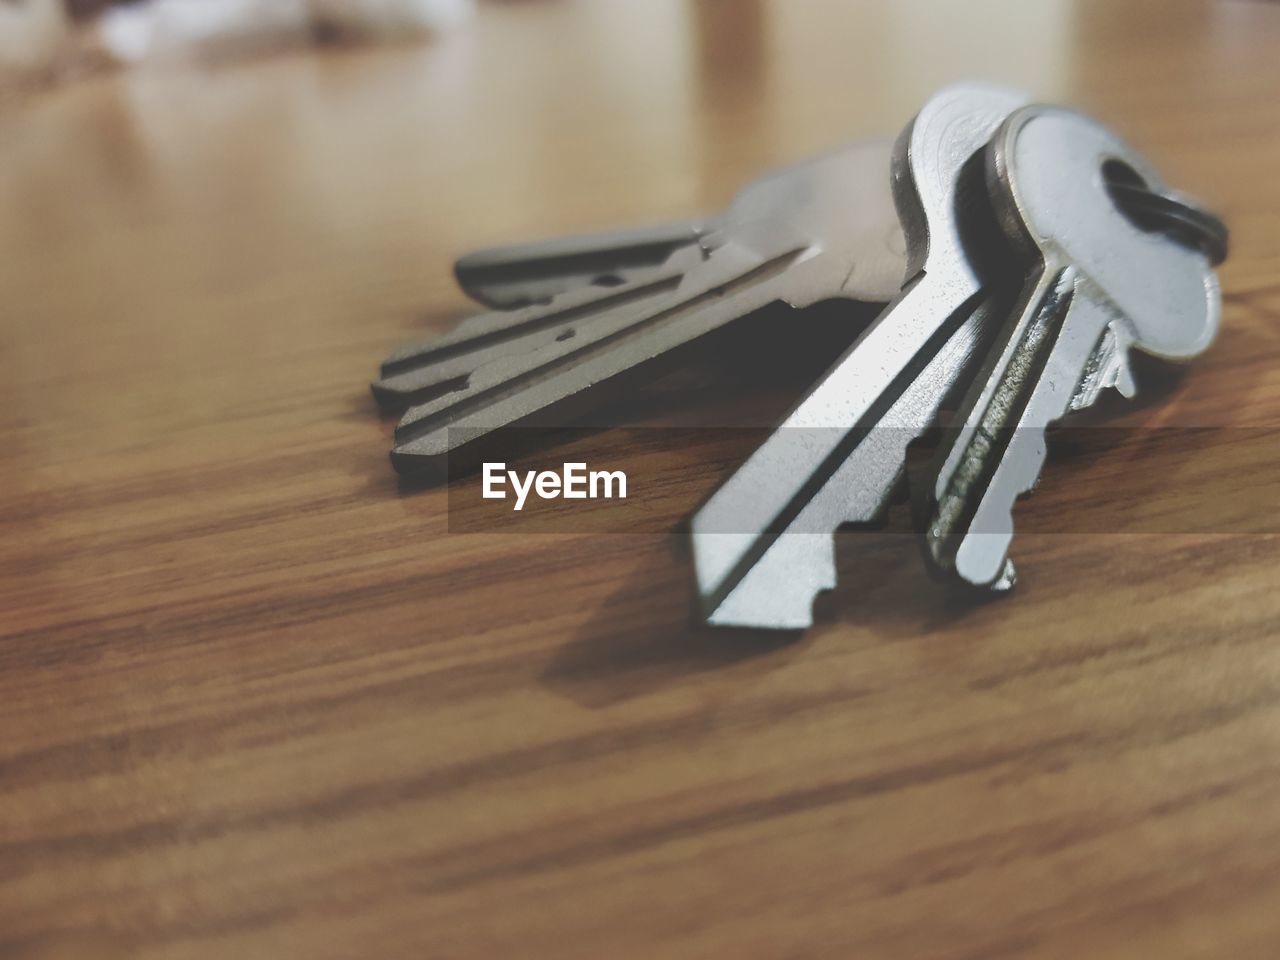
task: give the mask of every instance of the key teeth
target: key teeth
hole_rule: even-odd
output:
[[[1067,412],[1061,417],[1055,417],[1041,430],[1037,430],[1036,442],[1032,452],[1024,462],[1022,478],[1017,480],[1019,486],[1009,505],[1006,528],[1012,541],[1014,529],[1013,514],[1017,501],[1031,493],[1040,485],[1048,453],[1048,439],[1044,430],[1063,419],[1068,414],[1092,405],[1104,389],[1116,389],[1125,399],[1131,399],[1138,393],[1129,358],[1129,346],[1114,325],[1109,324],[1094,350],[1094,360],[1091,373],[1082,378]],[[1006,549],[1003,564],[991,580],[981,585],[994,592],[1009,592],[1016,584],[1016,571]]]
[[[735,615],[731,612],[726,612],[726,607],[732,599],[732,594],[709,612],[705,606],[701,609],[701,618],[706,625],[716,628],[731,629],[775,630],[805,630],[813,625],[813,606],[819,593],[832,588],[828,587],[816,591],[805,606],[802,615],[790,617],[770,617],[767,622],[756,616]]]
[[[1105,357],[1105,366],[1090,390],[1082,383],[1067,412],[1075,412],[1094,403],[1103,389],[1114,388],[1129,400],[1137,394],[1137,388],[1128,359],[1128,349],[1122,344],[1117,346],[1113,342]],[[1049,420],[1042,429],[1038,429],[1035,445],[1019,463],[1021,472],[1014,478],[1015,492],[1003,517],[1007,521],[1004,526],[1011,543],[1015,530],[1013,514],[1018,501],[1033,492],[1040,485],[1048,453],[1048,440],[1045,431],[1048,427],[1064,419],[1065,415]],[[971,585],[997,592],[1007,592],[1016,585],[1016,570],[1006,551],[1000,568],[989,576],[969,576],[960,570],[959,554],[964,548],[964,541],[973,536],[992,536],[997,534],[970,531],[962,539],[953,569],[956,575]]]
[[[461,442],[460,437],[448,428],[433,428],[420,432],[413,430],[414,424],[402,422],[397,428],[392,450],[393,461],[410,467],[414,461],[436,459],[446,455]]]
[[[1014,479],[1015,487],[1008,509],[1002,516],[1005,521],[1002,529],[1008,532],[999,563],[993,571],[989,568],[975,577],[962,572],[960,557],[970,537],[976,535],[971,532],[963,538],[956,555],[956,573],[969,583],[980,588],[997,592],[1008,592],[1017,580],[1008,552],[1014,535],[1014,507],[1019,500],[1035,490],[1047,459],[1047,443],[1044,433],[1040,432],[1035,444],[1022,464],[1022,473]],[[1004,536],[1002,532],[993,531],[985,534],[978,531],[977,537]],[[1011,575],[1015,578],[1005,582]]]
[[[837,581],[834,554],[834,537],[829,534],[783,534],[766,556],[772,565],[756,563],[727,592],[721,593],[723,583],[716,584],[712,590],[700,589],[699,606],[701,620],[713,627],[783,630],[802,630],[814,625],[813,608],[819,594],[835,588]],[[759,589],[761,579],[769,580],[773,589],[764,591]],[[778,567],[785,569],[785,576],[776,576]],[[814,549],[814,537],[820,538],[819,549]],[[783,548],[782,553],[774,552],[780,544]],[[769,569],[774,569],[775,576],[769,577]],[[768,602],[762,603],[760,597],[766,597]]]
[[[836,584],[832,583],[815,589],[805,602],[798,604],[785,616],[772,615],[766,618],[747,612],[735,614],[732,610],[732,602],[738,591],[733,591],[716,605],[712,606],[704,602],[701,606],[700,615],[705,624],[714,628],[769,630],[804,630],[810,628],[814,623],[813,608],[819,594],[833,589]]]
[[[1138,391],[1137,385],[1133,375],[1132,368],[1126,355],[1121,357],[1113,381],[1112,386],[1127,399],[1133,399]]]
[[[1138,391],[1130,360],[1131,342],[1115,323],[1107,323],[1096,343],[1065,409],[1036,429],[1035,444],[1018,463],[1020,472],[1011,478],[1014,492],[1002,517],[1002,530],[1007,532],[1007,543],[1001,566],[993,572],[988,566],[966,573],[961,570],[961,555],[971,537],[987,537],[1004,535],[998,532],[967,531],[961,535],[949,566],[955,575],[968,584],[997,592],[1006,592],[1014,586],[1016,575],[1007,554],[1015,532],[1014,511],[1018,501],[1035,490],[1041,481],[1048,454],[1047,428],[1072,414],[1093,405],[1105,389],[1114,389],[1127,399],[1132,399]],[[945,541],[929,537],[930,556],[941,566],[948,566],[938,559],[946,553]],[[1007,449],[1002,457],[1008,458]]]
[[[989,585],[990,591],[995,594],[1005,594],[1012,590],[1017,584],[1017,572],[1013,561],[1006,556],[999,577]]]

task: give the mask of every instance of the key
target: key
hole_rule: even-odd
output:
[[[980,351],[993,310],[985,304],[984,282],[967,250],[968,232],[986,203],[979,152],[1004,119],[1026,101],[1021,95],[989,87],[959,86],[946,89],[929,101],[899,140],[893,162],[896,199],[905,229],[911,278],[885,310],[756,451],[709,499],[692,520],[694,560],[703,618],[711,624],[784,629],[810,626],[816,592],[835,586],[834,531],[843,523],[872,520],[881,512],[903,474],[907,444],[932,425],[944,397],[956,388]]]
[[[547,303],[509,309],[497,309],[465,318],[449,333],[397,348],[381,366],[380,378],[370,385],[375,399],[383,409],[405,408],[415,401],[425,404],[429,394],[438,396],[466,389],[472,377],[488,365],[509,362],[511,378],[531,369],[550,355],[569,353],[577,344],[568,342],[577,336],[576,324],[592,322],[597,315],[644,301],[666,290],[677,280],[666,261],[657,267],[627,266],[616,272],[626,278],[620,289],[590,283],[573,285],[551,295]],[[469,274],[472,295],[478,298],[490,297],[496,289],[499,298],[538,298],[550,289],[540,280],[497,280],[482,275],[479,280]],[[559,287],[566,280],[553,274],[550,287]]]
[[[1222,301],[1210,257],[1225,255],[1225,228],[1206,253],[1137,226],[1118,209],[1107,183],[1128,181],[1159,197],[1165,187],[1143,158],[1090,119],[1064,108],[1035,106],[1014,113],[990,143],[987,176],[994,206],[1014,245],[1031,263],[1026,283],[990,363],[956,414],[961,426],[946,453],[933,490],[934,507],[924,535],[929,559],[942,571],[971,584],[1008,589],[1017,575],[1007,555],[1013,533],[1012,508],[1017,497],[1034,486],[1044,464],[1046,426],[1071,412],[1088,406],[1108,387],[1130,397],[1136,391],[1127,360],[1134,349],[1168,360],[1184,360],[1204,350],[1217,332]],[[1177,209],[1151,201],[1146,213]]]
[[[392,458],[397,470],[429,469],[462,444],[537,414],[561,413],[598,396],[601,388],[623,374],[641,371],[650,361],[778,300],[799,308],[837,297],[883,304],[899,290],[905,270],[904,250],[890,182],[890,144],[878,141],[861,143],[758,180],[743,191],[722,218],[694,244],[677,246],[660,266],[616,287],[577,288],[555,298],[550,306],[484,314],[465,322],[448,336],[393,353],[372,389],[385,402],[429,391],[435,394],[407,411],[397,429]]]
[[[623,284],[640,291],[651,281],[667,279],[659,270],[676,250],[696,243],[715,226],[715,221],[687,221],[678,223],[548,239],[481,250],[462,256],[453,267],[461,289],[492,312],[466,318],[451,332],[397,349],[382,366],[382,378],[371,385],[374,397],[383,409],[404,408],[412,398],[433,391],[444,393],[456,388],[478,365],[504,355],[511,338],[529,330],[531,320],[552,326],[574,315],[603,308],[618,301],[606,291]],[[540,308],[519,313],[503,313],[524,307]],[[562,297],[555,310],[545,309]]]
[[[592,286],[610,288],[641,280],[645,271],[662,265],[676,249],[695,244],[716,226],[714,222],[688,221],[679,223],[547,240],[486,249],[468,254],[454,264],[455,275],[463,291],[486,307],[507,310],[534,305],[547,306],[558,296],[576,288]]]

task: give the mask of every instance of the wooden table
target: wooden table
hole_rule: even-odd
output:
[[[1276,467],[1255,446],[1280,414],[1280,6],[1246,2],[845,3],[831,2],[482,2],[474,24],[425,47],[291,57],[204,74],[144,73],[86,81],[35,97],[0,116],[0,955],[23,958],[825,957],[852,958],[1276,958],[1280,938],[1280,539],[1259,530],[1103,533],[1088,511],[1218,477],[1273,491]],[[709,634],[690,625],[691,571],[678,534],[449,534],[446,491],[400,489],[385,460],[393,423],[376,415],[364,384],[397,341],[449,328],[469,308],[449,276],[453,256],[487,244],[714,211],[751,175],[852,137],[893,133],[934,88],[981,77],[1080,105],[1121,130],[1174,182],[1226,214],[1234,232],[1220,341],[1156,402],[1117,409],[1115,424],[1239,428],[1254,456],[1248,474],[1225,445],[1206,464],[1185,450],[1141,461],[1059,453],[1018,522],[1077,516],[1085,533],[1028,533],[1015,546],[1024,582],[1007,602],[961,604],[923,575],[911,538],[889,534],[841,537],[841,587],[818,603],[818,625],[791,642]],[[618,422],[645,423],[649,404],[706,411],[748,396],[760,422],[784,410],[824,361],[778,332],[782,369],[694,371],[633,398]],[[695,500],[720,474],[673,450],[663,469]]]

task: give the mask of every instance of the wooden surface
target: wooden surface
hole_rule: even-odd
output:
[[[819,624],[794,643],[711,635],[690,627],[691,572],[677,536],[448,534],[444,490],[400,491],[386,461],[392,423],[375,415],[364,384],[393,344],[452,324],[468,307],[449,276],[452,257],[481,245],[715,210],[753,174],[855,136],[892,133],[935,87],[955,79],[986,78],[1080,105],[1122,130],[1174,183],[1223,211],[1234,230],[1221,339],[1161,400],[1121,411],[1115,423],[1266,428],[1280,421],[1280,7],[1266,3],[1144,3],[484,2],[472,27],[421,48],[297,57],[216,72],[105,78],[47,93],[0,115],[0,956],[162,958],[691,957],[988,958],[1276,958],[1280,949],[1280,549],[1276,536],[1213,533],[1024,535],[1015,547],[1024,582],[1008,601],[966,607],[928,580],[907,537],[842,537],[840,588],[818,604]],[[1086,462],[1061,454],[1019,518],[1121,500],[1189,476],[1186,453],[1170,462]],[[637,398],[617,419],[644,423],[649,403],[706,411],[736,390],[762,418],[782,411],[821,362],[797,348],[787,370],[719,371],[714,391],[694,374]],[[716,478],[673,450],[668,473],[707,494]],[[1257,488],[1277,482],[1266,457],[1252,467]]]

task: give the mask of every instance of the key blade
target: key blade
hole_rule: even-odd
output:
[[[711,622],[755,626],[808,625],[813,592],[833,582],[830,539],[841,520],[872,517],[882,506],[904,468],[903,451],[918,425],[931,422],[944,392],[932,378],[955,368],[968,349],[947,350],[949,344],[970,342],[961,332],[983,298],[983,287],[974,262],[967,257],[968,213],[989,214],[981,184],[982,170],[971,162],[1004,119],[1026,100],[1021,95],[992,87],[964,86],[948,88],[930,100],[898,139],[893,160],[895,199],[906,235],[908,263],[916,275],[857,342],[823,376],[777,430],[708,501],[694,518],[695,562],[703,611]],[[789,560],[803,565],[802,589],[781,594],[754,568],[763,559],[767,566]],[[827,529],[813,534],[796,523],[811,508]],[[876,448],[894,433],[874,429],[883,422],[903,425],[895,442]],[[788,535],[826,537],[826,542],[793,540]],[[848,475],[841,469],[852,459]]]
[[[739,193],[724,217],[701,224],[698,242],[677,247],[659,267],[636,267],[627,272],[628,283],[614,289],[580,288],[559,295],[549,307],[475,317],[450,335],[398,351],[386,364],[373,392],[386,407],[419,404],[409,415],[399,437],[432,429],[413,425],[429,417],[445,430],[459,421],[475,396],[484,393],[491,399],[504,392],[515,407],[521,391],[529,414],[587,390],[545,391],[537,371],[553,369],[566,357],[582,358],[595,341],[614,339],[631,359],[602,378],[601,384],[651,358],[642,342],[655,343],[653,337],[621,336],[620,326],[645,325],[644,315],[678,305],[686,293],[673,287],[686,284],[692,305],[702,310],[698,286],[734,288],[736,261],[744,274],[775,256],[803,248],[814,253],[807,267],[780,285],[777,297],[797,307],[837,297],[883,302],[898,293],[904,271],[901,231],[890,188],[890,143],[868,140],[754,180]],[[631,235],[642,246],[656,240],[653,232]],[[396,461],[408,465],[413,454],[401,449]],[[735,319],[725,313],[708,330]],[[580,241],[555,241],[563,251]],[[699,276],[687,282],[679,277],[687,271]],[[669,343],[676,347],[690,338],[676,338]],[[476,437],[488,427],[468,431]],[[509,422],[498,416],[493,426]],[[532,398],[542,390],[543,402]]]
[[[835,587],[836,577],[833,533],[841,524],[873,521],[881,515],[895,488],[901,483],[908,446],[934,424],[941,400],[952,392],[981,350],[990,316],[984,305],[969,316],[878,421],[857,435],[851,451],[834,454],[843,458],[821,487],[797,510],[793,518],[757,532],[748,543],[736,534],[715,533],[712,525],[742,515],[733,505],[699,513],[694,522],[694,553],[704,620],[714,625],[799,629],[812,624],[812,608],[818,592]]]
[[[467,318],[449,333],[397,348],[382,365],[380,378],[370,385],[376,401],[385,408],[407,407],[416,400],[421,401],[425,392],[444,394],[465,390],[471,377],[487,365],[509,358],[515,363],[526,357],[531,365],[536,357],[569,352],[578,345],[571,342],[579,333],[579,324],[591,324],[597,316],[667,294],[679,284],[682,274],[678,265],[650,271],[643,280],[614,289],[582,288],[561,296],[549,307],[531,307],[513,311],[494,311]]]
[[[1075,267],[1033,277],[1016,312],[1018,322],[949,450],[937,480],[937,502],[925,533],[926,548],[935,565],[976,586],[995,586],[1006,576],[1006,560],[1013,533],[1013,510],[1016,500],[1035,486],[1047,456],[1046,427],[1096,399],[1102,388],[1115,385],[1129,347],[1114,323],[1115,312],[1099,299]]]
[[[771,435],[694,516],[692,523],[695,567],[703,617],[710,624],[797,629],[811,624],[813,601],[819,591],[835,586],[833,533],[840,524],[875,520],[902,476],[907,446],[933,424],[939,407],[976,355],[989,318],[971,295],[954,311],[955,287],[941,272],[933,282],[926,273],[837,364],[775,433]]]
[[[538,304],[545,305],[565,293],[583,287],[611,288],[642,281],[645,271],[661,266],[675,250],[694,244],[715,225],[712,221],[692,220],[668,224],[565,237],[490,248],[464,255],[454,264],[455,275],[461,288],[472,298],[495,309],[511,309]]]
[[[793,283],[805,286],[810,282],[803,269],[795,270],[814,251],[787,244],[769,256],[730,244],[705,261],[698,250],[677,251],[672,262],[687,268],[673,285],[651,297],[609,306],[575,328],[575,336],[518,355],[507,352],[476,370],[462,389],[408,409],[397,430],[392,459],[397,471],[433,470],[441,457],[492,432],[595,391],[601,385],[760,308],[786,297]]]
[[[781,223],[823,251],[833,264],[833,272],[792,305],[802,306],[822,299],[843,298],[869,303],[887,303],[899,294],[907,275],[905,241],[891,186],[891,172],[894,149],[893,140],[877,139],[854,142],[758,178],[739,192],[719,226],[704,237],[701,245],[710,252],[724,237],[777,232]]]

